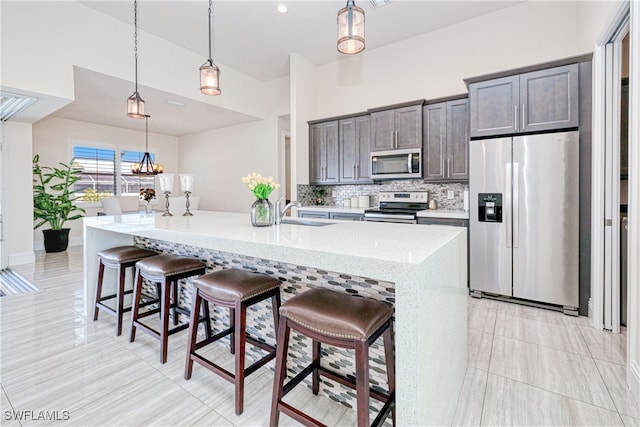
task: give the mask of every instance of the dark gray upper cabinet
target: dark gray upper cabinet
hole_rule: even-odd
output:
[[[324,184],[337,183],[339,180],[339,162],[338,137],[339,133],[337,120],[310,125],[310,151],[309,156],[310,184]]]
[[[577,127],[579,123],[579,64],[572,64],[563,66],[540,70],[517,75],[469,84],[470,112],[470,137],[489,136]]]
[[[468,146],[469,142],[468,123],[468,99],[464,98],[450,101],[426,105],[423,109],[424,137],[424,181],[461,181],[468,180]]]
[[[397,149],[418,148],[422,146],[422,104],[396,108],[387,110],[377,111],[371,113],[371,130],[372,134],[371,151],[377,151]]]
[[[369,162],[370,162],[370,149],[371,119],[369,115],[365,115],[342,119],[339,122],[339,144],[340,152],[339,159],[340,171],[339,180],[341,183],[370,182],[371,178]]]

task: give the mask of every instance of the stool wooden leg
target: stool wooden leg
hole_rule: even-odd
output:
[[[174,325],[178,325],[178,315],[179,315],[176,308],[178,304],[179,299],[178,286],[178,280],[174,280],[176,281],[173,281],[172,291],[173,295],[173,302],[174,308],[173,306],[172,313],[173,323]]]
[[[241,415],[243,411],[245,372],[245,359],[246,337],[246,305],[241,302],[237,302],[235,310],[235,325],[234,327],[235,333],[235,410],[237,415]]]
[[[116,330],[117,336],[120,336],[122,332],[122,326],[124,306],[124,300],[126,269],[119,265],[117,271],[118,269],[119,282],[118,287],[116,291]]]
[[[165,278],[161,284],[161,291],[162,295],[161,302],[160,339],[160,360],[162,364],[166,363],[167,355],[169,324],[170,309],[171,303],[171,283],[167,283]]]
[[[369,384],[369,357],[368,353],[369,347],[365,341],[356,340],[355,350],[356,372],[356,385],[357,405],[358,427],[370,427],[369,416],[369,399],[370,395]]]
[[[280,319],[277,335],[276,350],[276,360],[273,386],[272,401],[270,419],[270,427],[275,427],[278,425],[279,417],[279,411],[278,407],[283,395],[283,387],[286,374],[287,355],[290,330],[287,318]]]
[[[205,327],[205,333],[207,338],[212,337],[211,319],[208,300],[207,302],[205,299],[203,306],[203,314],[206,320],[204,325]]]
[[[235,353],[235,321],[235,310],[232,306],[229,309],[229,319],[231,331],[232,331],[230,335],[230,349],[231,355]]]
[[[193,361],[191,357],[192,354],[195,350],[197,340],[198,318],[202,299],[197,288],[193,287],[192,304],[188,334],[188,341],[186,359],[184,378],[187,380],[191,378],[193,365]],[[205,306],[209,305],[205,300]]]
[[[313,340],[312,343],[312,361],[314,368],[312,374],[312,391],[314,395],[317,395],[319,391],[319,376],[320,358],[321,344],[319,341]]]
[[[103,279],[105,267],[100,257],[99,262],[98,279],[97,281],[95,298],[94,311],[94,316],[93,320],[96,321],[98,318],[99,313],[99,309],[98,304],[100,300],[102,292]]]
[[[272,302],[272,309],[274,320],[274,332],[276,335],[278,330],[279,314],[279,310],[281,303],[280,289],[277,289],[275,292],[273,297],[271,298]]]
[[[133,342],[135,340],[135,336],[136,330],[135,321],[137,321],[140,302],[142,290],[142,284],[143,278],[140,274],[136,268],[134,287],[132,307],[130,335],[130,342]]]
[[[384,332],[383,336],[385,355],[386,366],[388,381],[389,396],[395,392],[395,358],[393,346],[393,338],[392,327],[393,323],[390,319],[388,327]],[[391,406],[392,416],[392,421],[394,427],[396,425],[395,402]]]

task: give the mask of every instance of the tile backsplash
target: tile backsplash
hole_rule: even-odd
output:
[[[438,209],[463,210],[463,192],[469,189],[468,183],[428,183],[421,180],[390,180],[372,184],[356,185],[309,185],[301,184],[297,185],[298,201],[305,206],[324,205],[342,207],[345,199],[365,195],[370,196],[370,206],[377,206],[379,192],[384,191],[429,191],[429,200],[434,199],[438,202]],[[448,191],[453,191],[454,199],[448,199]]]

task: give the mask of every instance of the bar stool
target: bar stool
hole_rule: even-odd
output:
[[[173,324],[178,326],[178,313],[190,316],[190,311],[178,306],[178,280],[205,273],[205,263],[201,260],[170,254],[162,254],[140,260],[136,264],[136,278],[135,282],[131,322],[130,343],[135,340],[136,327],[140,327],[143,331],[160,340],[160,361],[164,364],[167,359],[168,336],[187,328],[189,324],[184,324],[169,330],[169,324],[170,310],[173,309]],[[143,278],[157,284],[159,292],[160,307],[143,313],[139,312]],[[160,332],[139,320],[143,318],[160,312]],[[204,308],[204,317],[200,318],[197,323],[205,322],[206,334],[211,335],[208,307]],[[170,300],[173,292],[173,302]]]
[[[280,305],[280,281],[272,277],[237,269],[225,269],[202,276],[194,281],[194,293],[192,299],[191,317],[185,371],[185,380],[191,378],[194,361],[231,382],[235,384],[235,412],[239,415],[243,412],[244,390],[244,378],[254,372],[274,358],[276,353],[274,347],[251,337],[246,332],[246,308],[271,297],[274,320],[274,334],[278,326],[278,312]],[[208,334],[206,339],[197,343],[197,325],[194,321],[195,313],[199,312],[202,301],[207,308],[209,303],[229,308],[230,314],[230,327],[223,331],[212,336]],[[231,344],[231,353],[235,355],[235,374],[228,371],[196,352],[202,348],[222,338],[230,334]],[[245,368],[245,352],[246,342],[269,352],[264,357]]]
[[[277,354],[271,411],[270,426],[275,427],[278,423],[280,410],[305,425],[322,426],[321,422],[282,401],[283,397],[311,373],[313,394],[319,394],[319,375],[324,376],[356,390],[358,427],[369,426],[369,397],[385,403],[372,425],[382,425],[391,410],[392,419],[395,426],[395,361],[392,337],[392,323],[393,307],[383,302],[367,298],[361,298],[323,288],[314,288],[291,298],[283,304],[280,310],[280,321],[277,340]],[[312,339],[312,362],[285,385],[288,342],[291,329]],[[348,349],[355,349],[355,380],[331,371],[320,365],[321,343]],[[380,335],[383,335],[389,393],[387,394],[369,387],[369,348]]]
[[[130,267],[133,268],[137,261],[158,254],[154,251],[133,246],[120,246],[101,251],[97,254],[99,262],[98,278],[94,302],[94,322],[98,319],[100,308],[116,318],[116,332],[119,337],[122,332],[122,322],[124,312],[131,311],[131,307],[124,308],[124,294],[131,294],[134,290],[129,290],[125,291],[125,285],[126,269]],[[102,294],[103,280],[105,267],[115,269],[119,278],[119,283],[116,289],[116,293],[104,296]],[[104,303],[104,301],[115,299],[115,309],[109,306]]]

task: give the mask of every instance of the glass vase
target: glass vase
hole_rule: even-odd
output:
[[[274,224],[275,218],[274,208],[272,203],[267,199],[258,199],[252,204],[251,211],[251,221],[253,226],[258,227],[270,226]]]
[[[145,213],[148,214],[152,214],[153,212],[153,207],[151,203],[150,202],[146,202],[145,207]]]

